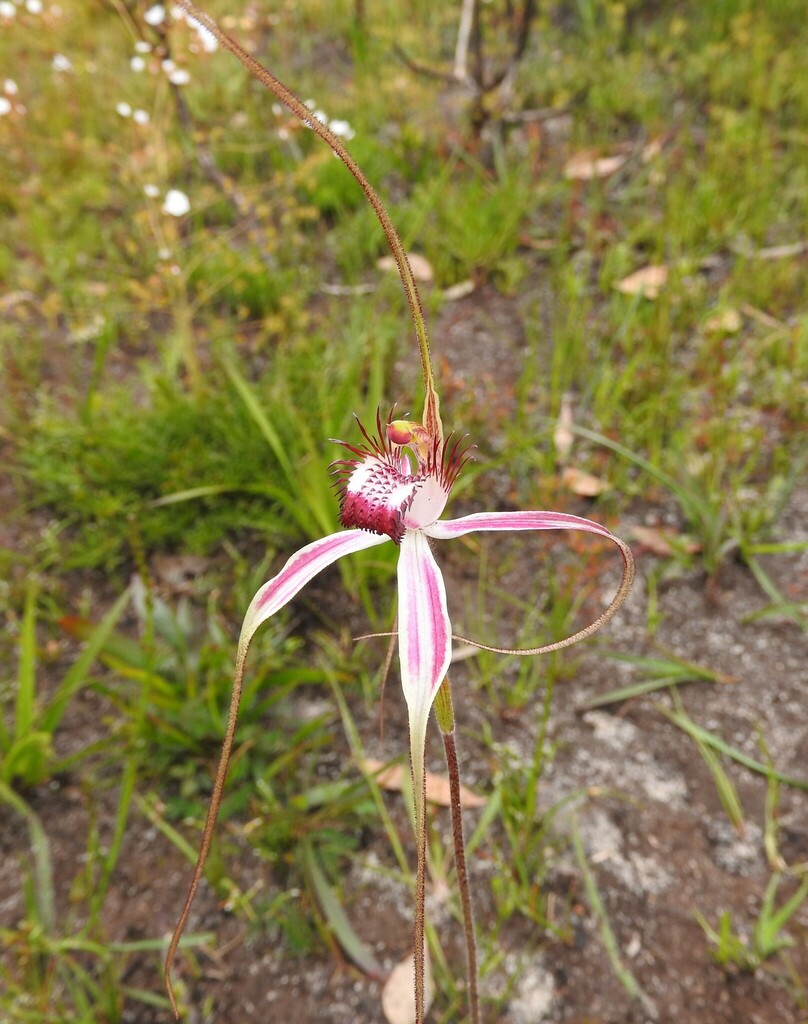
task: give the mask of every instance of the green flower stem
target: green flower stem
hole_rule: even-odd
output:
[[[421,361],[425,396],[423,423],[430,435],[441,441],[443,437],[438,398],[435,386],[424,314],[415,279],[406,253],[396,230],[381,200],[338,136],[316,118],[300,99],[227,34],[213,19],[189,0],[179,0],[180,4],[192,18],[208,31],[241,62],[244,67],[290,109],[292,113],[324,140],[356,179],[372,207],[384,232],[397,265],[415,329]]]
[[[450,799],[453,837],[458,886],[460,896],[466,945],[468,987],[470,1018],[472,1024],[481,1024],[478,984],[477,955],[473,911],[466,861],[460,794],[460,780],[454,729],[454,715],[448,675],[443,680],[434,704],[436,716],[442,734],[450,787]]]

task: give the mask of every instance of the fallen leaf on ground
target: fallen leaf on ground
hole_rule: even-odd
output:
[[[383,762],[375,759],[364,760],[364,768],[375,776],[379,785],[388,791],[400,792],[404,783],[404,767],[399,764],[387,765]],[[448,777],[426,771],[426,795],[428,801],[439,806],[451,807],[449,782]],[[486,799],[473,792],[461,784],[460,789],[461,808],[472,809],[486,805]]]
[[[641,158],[643,163],[648,163],[661,153],[663,149],[664,141],[664,137],[659,137],[651,140],[642,148]]]
[[[627,154],[617,154],[605,157],[597,157],[590,151],[581,151],[570,157],[565,166],[564,173],[566,178],[573,180],[589,180],[602,179],[610,176],[622,167],[627,159]]]
[[[663,265],[656,265],[652,264],[639,269],[626,277],[616,284],[617,290],[624,294],[633,295],[641,295],[649,299],[655,299],[668,280],[668,268]]]
[[[388,1024],[415,1024],[414,971],[414,956],[410,955],[393,968],[382,990],[382,1009]],[[425,967],[424,1013],[428,1013],[434,997],[434,989],[429,958],[427,951]]]
[[[443,293],[444,298],[448,301],[455,301],[468,296],[473,293],[476,287],[475,283],[471,279],[466,279],[446,288]]]
[[[561,401],[561,406],[553,437],[557,462],[562,465],[567,461],[573,445],[574,437],[572,429],[573,424],[572,399],[569,393],[563,393]]]
[[[566,467],[561,474],[561,480],[565,487],[576,495],[586,497],[594,497],[607,491],[610,487],[609,483],[585,471],[570,467]]]
[[[409,261],[413,276],[415,280],[424,283],[428,283],[432,282],[434,275],[433,268],[427,259],[422,255],[415,253],[408,253],[407,256]],[[377,266],[381,271],[398,273],[398,267],[395,260],[392,256],[388,255],[381,258],[377,261]]]
[[[695,553],[702,549],[698,542],[684,538],[679,535],[653,527],[635,525],[630,528],[631,536],[653,554],[663,557],[670,557],[679,552]]]

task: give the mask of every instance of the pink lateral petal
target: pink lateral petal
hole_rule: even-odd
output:
[[[283,607],[318,573],[345,555],[388,542],[388,537],[370,533],[362,530],[349,530],[333,534],[310,543],[291,556],[279,573],[260,588],[254,597],[247,611],[242,628],[239,643],[240,656],[245,653],[252,637],[259,626]]]
[[[623,575],[618,590],[605,610],[589,625],[560,641],[534,648],[518,649],[495,647],[460,636],[453,636],[456,641],[497,653],[527,656],[558,650],[576,643],[591,635],[612,618],[627,596],[635,575],[634,561],[629,547],[602,525],[584,518],[568,514],[549,511],[514,511],[498,513],[476,513],[455,520],[439,521],[422,531],[428,536],[437,539],[447,539],[459,537],[474,531],[503,531],[567,529],[585,531],[605,537],[618,547],[623,561]]]
[[[451,539],[476,531],[503,531],[569,529],[587,531],[612,539],[613,536],[607,528],[593,521],[574,515],[551,511],[514,511],[495,513],[475,513],[458,519],[439,521],[424,529],[427,535],[436,539]]]

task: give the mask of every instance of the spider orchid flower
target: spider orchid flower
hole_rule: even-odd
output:
[[[574,515],[549,511],[481,512],[454,519],[440,519],[455,482],[470,454],[462,439],[443,438],[436,407],[432,405],[434,429],[402,419],[384,423],[377,413],[375,436],[358,423],[365,442],[355,445],[339,441],[349,456],[332,464],[340,497],[340,523],[345,529],[307,544],[290,557],[278,573],[258,590],[248,608],[240,634],[228,722],[194,874],[166,957],[165,974],[173,1009],[178,1014],[170,982],[171,966],[203,872],[218,811],[234,739],[248,649],[259,626],[286,606],[311,579],[343,556],[391,542],[400,549],[397,571],[400,677],[408,712],[419,859],[419,894],[416,904],[416,989],[417,1021],[423,1021],[423,873],[425,862],[425,737],[430,711],[448,673],[453,639],[495,652],[528,656],[567,647],[592,633],[610,619],[625,599],[633,578],[633,560],[628,546],[601,524]],[[429,542],[461,537],[471,532],[530,531],[540,530],[578,530],[604,537],[619,547],[624,565],[621,584],[608,607],[594,622],[563,640],[545,646],[519,650],[491,647],[452,633],[443,578]]]
[[[459,636],[454,639],[500,653],[536,654],[568,646],[598,629],[619,607],[631,583],[633,564],[626,545],[601,524],[574,515],[547,511],[482,512],[455,519],[440,519],[460,471],[469,457],[469,447],[451,437],[442,440],[439,432],[431,437],[426,427],[402,419],[384,424],[377,413],[377,435],[372,435],[359,423],[365,442],[357,446],[339,441],[351,456],[333,463],[340,499],[340,521],[344,530],[308,544],[291,557],[277,575],[260,588],[250,604],[241,631],[237,660],[240,674],[250,641],[258,627],[287,604],[315,575],[345,555],[392,541],[400,549],[397,572],[400,677],[408,712],[415,799],[417,806],[423,777],[426,730],[431,707],[450,664],[453,635],[443,578],[429,541],[453,539],[477,531],[579,530],[605,537],[620,547],[624,562],[623,582],[609,607],[593,624],[557,643],[521,651],[490,647]]]

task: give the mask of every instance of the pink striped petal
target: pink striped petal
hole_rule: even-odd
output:
[[[345,555],[388,542],[388,536],[373,534],[363,530],[349,530],[333,534],[309,544],[290,557],[278,574],[261,587],[253,599],[247,611],[240,635],[238,661],[242,661],[253,635],[259,626],[283,607],[318,573]]]
[[[398,569],[398,629],[402,684],[411,720],[422,718],[425,724],[435,695],[449,665],[451,650],[451,626],[448,613],[444,581],[425,536],[421,531],[407,531],[402,539]]]
[[[449,539],[459,537],[474,531],[495,531],[569,529],[591,532],[614,540],[609,530],[600,524],[574,515],[550,511],[515,511],[496,513],[478,513],[452,520],[439,521],[423,529],[427,535],[436,539]]]
[[[423,529],[423,533],[435,539],[451,539],[476,531],[493,531],[570,529],[590,532],[606,538],[618,547],[623,561],[623,575],[618,590],[605,610],[589,625],[560,641],[538,647],[526,649],[513,649],[490,646],[464,637],[454,636],[455,640],[496,653],[526,655],[540,654],[570,646],[589,636],[611,619],[628,595],[635,573],[633,556],[627,545],[602,525],[584,518],[568,514],[549,511],[514,511],[498,513],[476,513],[455,520],[439,521]]]
[[[431,707],[439,687],[448,669],[451,655],[451,630],[444,581],[425,536],[419,531],[407,531],[402,539],[398,568],[398,633],[401,680],[408,711],[417,829],[423,826],[423,808],[421,804],[423,785],[426,730]]]

